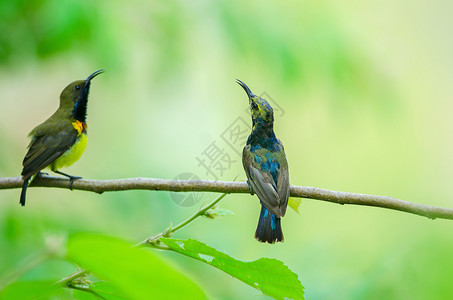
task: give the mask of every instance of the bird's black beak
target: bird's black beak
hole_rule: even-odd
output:
[[[245,83],[238,79],[236,79],[236,82],[244,89],[247,94],[249,98],[250,99],[255,96],[251,91],[247,85]]]
[[[88,95],[90,87],[91,80],[98,75],[102,73],[104,73],[104,69],[101,69],[94,72],[86,78],[84,82],[84,86],[82,91],[77,102],[83,101],[81,102],[87,102]]]
[[[98,70],[94,72],[86,78],[85,83],[89,83],[93,78],[102,73],[104,73],[104,69],[99,69],[101,70]]]

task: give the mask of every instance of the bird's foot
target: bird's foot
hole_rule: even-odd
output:
[[[80,179],[83,177],[75,176],[68,176],[69,178],[69,189],[72,191],[73,190],[72,187],[74,181],[78,179]]]
[[[83,178],[78,176],[73,176],[56,170],[55,172],[54,170],[55,173],[65,176],[69,178],[69,189],[72,190],[72,186],[74,181],[78,179],[79,179]]]

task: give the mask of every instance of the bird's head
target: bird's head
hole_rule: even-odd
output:
[[[243,82],[237,78],[237,83],[244,89],[248,96],[252,119],[253,124],[254,128],[257,125],[273,125],[274,118],[273,117],[273,110],[270,104],[264,99],[252,93],[248,86]]]
[[[104,70],[98,70],[91,74],[84,80],[78,80],[71,83],[63,90],[60,96],[60,107],[64,107],[72,110],[72,115],[75,119],[85,123],[86,118],[88,97],[90,86],[91,80],[98,75],[104,72]]]

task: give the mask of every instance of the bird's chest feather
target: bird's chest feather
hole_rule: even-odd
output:
[[[82,155],[86,147],[87,143],[86,124],[77,121],[73,123],[74,128],[77,130],[78,134],[77,138],[74,144],[64,153],[53,162],[50,166],[52,171],[58,170],[63,167],[66,167],[71,165],[79,159]]]

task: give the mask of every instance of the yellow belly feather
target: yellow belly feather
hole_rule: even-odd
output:
[[[78,138],[78,139],[70,149],[69,149],[63,154],[59,157],[49,166],[53,172],[54,171],[61,169],[60,168],[69,166],[71,165],[79,159],[82,155],[86,147],[87,143],[87,135],[85,134],[81,134]]]
[[[49,166],[52,171],[56,171],[63,167],[66,167],[71,165],[79,159],[83,153],[86,147],[87,143],[87,137],[86,133],[82,131],[87,126],[79,121],[73,123],[74,128],[77,130],[79,134],[76,141],[72,147],[70,148],[53,162]]]

